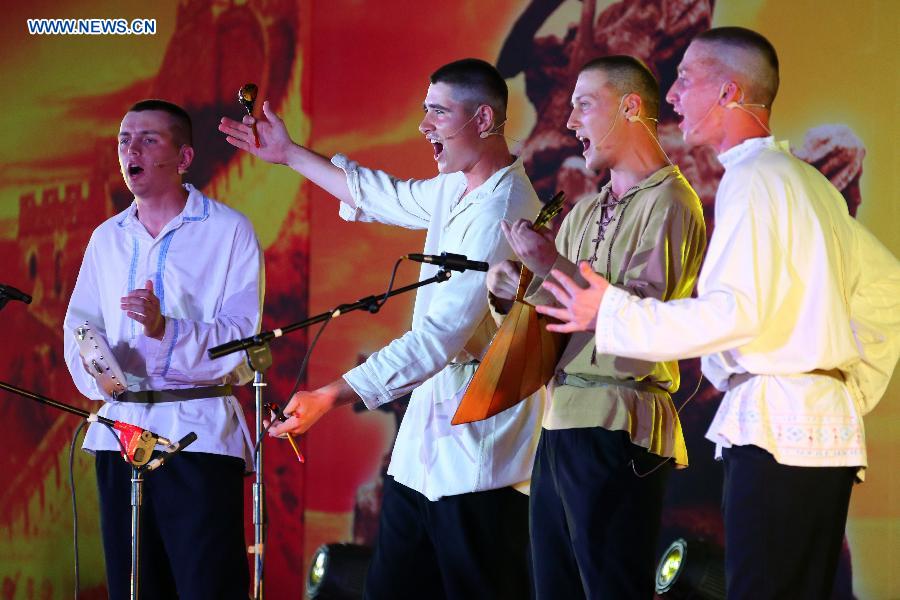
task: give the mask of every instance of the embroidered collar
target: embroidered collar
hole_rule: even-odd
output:
[[[184,222],[194,222],[206,220],[209,214],[209,199],[198,190],[191,183],[186,183],[182,185],[189,194],[184,208],[181,213],[172,219],[165,229],[179,226]],[[137,203],[134,199],[131,204],[126,210],[121,213],[121,217],[116,223],[121,227],[128,227],[136,223],[139,223],[136,215],[137,211]]]

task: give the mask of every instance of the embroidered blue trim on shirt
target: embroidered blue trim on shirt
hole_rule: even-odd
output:
[[[139,254],[139,243],[136,237],[132,237],[133,246],[132,249],[132,256],[129,269],[128,282],[128,288],[125,293],[135,290],[135,283]],[[130,335],[133,339],[135,335],[135,321],[130,319]]]
[[[183,217],[183,221],[189,221],[193,222],[205,220],[208,216],[209,212],[209,202],[208,197],[202,196],[203,202],[203,214],[199,216],[189,217]]]
[[[166,234],[162,240],[157,263],[156,279],[154,283],[154,291],[159,300],[161,314],[165,315],[166,310],[165,303],[165,293],[163,281],[163,276],[167,254],[170,245],[173,237],[178,229],[173,229]]]
[[[167,374],[169,369],[172,356],[174,352],[175,345],[177,341],[179,333],[179,321],[173,318],[173,335],[172,340],[168,349],[165,364],[162,372],[160,377],[165,377]]]

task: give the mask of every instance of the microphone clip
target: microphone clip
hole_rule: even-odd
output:
[[[113,427],[119,433],[119,439],[124,450],[123,458],[125,458],[135,466],[139,467],[145,465],[150,459],[159,438],[149,431],[135,425],[119,421],[116,421]],[[161,440],[166,444],[169,440]]]
[[[465,255],[443,252],[439,255],[428,255],[416,253],[405,255],[404,258],[418,262],[432,264],[438,266],[443,270],[453,270],[461,272],[468,270],[472,270],[486,272],[489,268],[489,264],[485,262],[469,260]]]

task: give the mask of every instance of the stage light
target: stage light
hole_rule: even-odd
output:
[[[367,546],[345,543],[333,543],[320,546],[313,555],[306,585],[307,597],[313,600],[355,600],[362,598],[366,573],[374,550]]]
[[[678,576],[684,555],[683,548],[684,550],[683,540],[679,539],[669,547],[660,562],[657,572],[657,591],[667,591]]]
[[[656,573],[656,594],[668,600],[726,600],[724,559],[724,552],[719,546],[700,540],[687,540],[679,538],[671,543],[660,560]]]

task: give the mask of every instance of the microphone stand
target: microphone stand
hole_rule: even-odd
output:
[[[242,339],[230,341],[207,350],[210,359],[216,359],[242,350],[246,352],[248,363],[255,373],[254,377],[256,421],[256,437],[258,441],[255,481],[252,487],[253,505],[254,543],[248,552],[254,555],[254,600],[263,600],[264,595],[263,582],[263,566],[266,532],[265,493],[263,478],[263,445],[260,439],[263,429],[262,417],[263,411],[262,388],[266,386],[263,380],[263,373],[273,363],[269,342],[290,332],[332,319],[356,310],[365,309],[371,313],[377,313],[387,298],[431,284],[446,281],[451,277],[451,272],[443,267],[435,276],[391,291],[386,294],[370,295],[350,304],[342,304],[334,309],[292,324]]]
[[[446,281],[451,277],[451,271],[442,268],[435,276],[391,291],[386,294],[372,295],[363,298],[351,304],[343,304],[330,311],[323,312],[313,317],[245,338],[228,342],[212,348],[207,351],[209,359],[216,359],[240,351],[263,345],[274,339],[296,330],[306,328],[317,323],[341,316],[347,313],[364,308],[371,313],[377,313],[385,299],[434,283]]]
[[[157,434],[130,424],[112,420],[41,395],[0,381],[0,388],[7,391],[66,412],[79,416],[90,422],[99,422],[119,431],[120,440],[125,451],[124,458],[132,466],[131,485],[131,566],[130,593],[131,600],[140,600],[140,560],[141,510],[143,491],[143,474],[161,467],[177,453],[183,450],[197,439],[197,435],[192,431],[177,442],[172,442]],[[164,454],[152,460],[152,449],[158,444],[163,445]]]
[[[257,454],[256,461],[255,478],[252,487],[252,507],[254,531],[254,543],[248,552],[254,555],[254,589],[253,598],[257,600],[263,600],[263,571],[264,551],[267,516],[265,510],[265,495],[263,471],[264,464],[263,457],[263,445],[260,437],[264,428],[263,423],[263,388],[267,385],[264,381],[264,373],[271,366],[273,361],[271,352],[267,343],[259,346],[246,348],[247,362],[254,371],[255,424],[257,445],[255,449]]]

